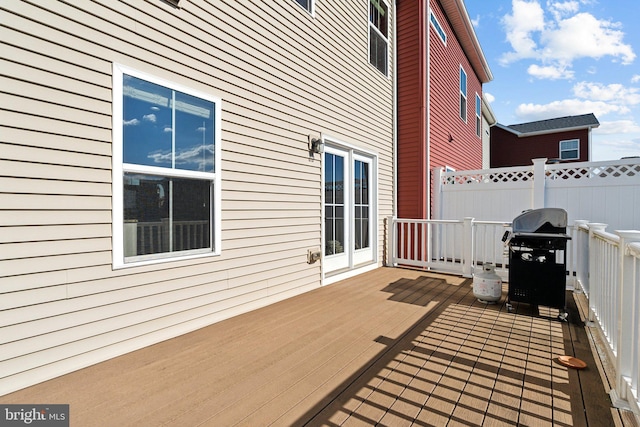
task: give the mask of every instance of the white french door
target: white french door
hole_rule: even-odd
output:
[[[343,270],[374,261],[376,210],[375,201],[374,174],[375,174],[373,157],[360,154],[348,149],[329,146],[325,148],[323,165],[324,169],[324,264],[325,272]]]

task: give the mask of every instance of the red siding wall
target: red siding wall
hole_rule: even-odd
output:
[[[482,95],[482,88],[479,78],[475,73],[454,34],[437,0],[430,0],[431,7],[437,18],[447,35],[447,46],[443,44],[433,26],[429,25],[430,31],[430,46],[431,52],[430,65],[430,106],[431,128],[430,136],[431,156],[430,163],[431,170],[437,167],[449,166],[459,170],[481,169],[482,165],[482,140],[476,133],[475,94]],[[461,118],[459,112],[459,74],[461,65],[467,75],[467,117],[466,124]],[[454,139],[449,143],[449,134]]]
[[[580,139],[580,157],[577,161],[589,161],[589,131],[586,129],[574,131],[554,133],[520,138],[511,132],[507,131],[496,126],[491,127],[490,167],[528,166],[532,164],[532,159],[537,158],[543,158],[554,159],[559,158],[559,142],[563,140]]]
[[[443,11],[438,0],[399,0],[397,7],[398,50],[398,216],[402,218],[427,218],[432,198],[432,189],[427,187],[427,180],[433,168],[448,166],[457,170],[480,169],[482,165],[482,140],[476,133],[475,94],[481,95],[482,86],[479,79],[472,68]],[[467,74],[467,122],[461,120],[459,112],[459,74],[461,65]],[[428,4],[434,12],[447,37],[446,47],[429,21]],[[427,76],[427,48],[426,33],[428,29],[430,40],[429,76]],[[454,139],[450,142],[449,135]],[[427,95],[427,85],[430,91]]]
[[[426,218],[427,195],[426,180],[427,169],[426,164],[426,74],[425,64],[426,42],[424,19],[425,6],[423,0],[400,0],[397,5],[398,89],[398,208],[398,216],[402,218]]]

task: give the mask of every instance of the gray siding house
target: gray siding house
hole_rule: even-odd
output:
[[[383,258],[383,219],[393,213],[394,152],[393,3],[385,0],[120,0],[23,1],[7,0],[0,3],[0,75],[2,82],[0,110],[0,395],[152,344],[380,266]]]

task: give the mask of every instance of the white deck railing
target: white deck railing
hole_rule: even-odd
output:
[[[586,294],[589,302],[588,325],[598,328],[607,346],[608,357],[614,363],[616,375],[615,383],[611,391],[611,398],[615,406],[628,408],[640,417],[640,398],[638,392],[640,378],[640,231],[617,231],[613,234],[606,232],[606,224],[581,222],[578,226],[579,243],[578,247],[579,269],[577,284]]]
[[[568,227],[567,231],[572,237],[567,246],[567,284],[586,294],[589,309],[587,325],[598,329],[607,345],[608,356],[616,369],[616,379],[611,392],[612,400],[617,407],[626,407],[640,417],[640,403],[638,389],[640,381],[640,231],[617,231],[613,234],[606,232],[606,225],[577,220],[575,225]],[[389,237],[389,248],[388,261],[391,265],[414,267],[471,277],[477,269],[481,270],[483,262],[493,262],[496,266],[496,272],[504,279],[508,279],[508,254],[501,239],[505,231],[510,229],[510,223],[485,221],[475,221],[472,217],[461,220],[422,220],[390,218],[388,223]]]

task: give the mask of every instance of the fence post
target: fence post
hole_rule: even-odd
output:
[[[385,240],[386,248],[385,254],[386,258],[386,266],[396,267],[395,258],[396,260],[397,250],[396,233],[397,229],[396,222],[396,217],[390,216],[385,218],[386,228],[386,242]]]
[[[433,187],[433,211],[430,218],[426,219],[443,219],[442,206],[442,195],[443,191],[442,186],[442,180],[443,168],[439,167],[433,169],[433,174],[434,178],[432,183]]]
[[[465,217],[463,223],[463,247],[462,249],[463,257],[462,261],[463,277],[471,278],[473,274],[474,236],[474,218],[470,217]]]
[[[546,169],[546,164],[547,158],[538,158],[536,159],[532,159],[534,171],[533,187],[532,202],[532,209],[545,208],[545,203]]]
[[[599,307],[601,303],[598,299],[602,291],[601,274],[600,275],[602,267],[600,260],[595,259],[597,252],[595,249],[596,241],[594,234],[595,231],[605,231],[607,224],[599,223],[588,223],[589,231],[589,237],[588,250],[589,258],[588,265],[589,263],[588,273],[590,290],[588,299],[589,303],[588,318],[586,324],[588,326],[593,326],[596,319],[594,308]]]
[[[573,242],[575,250],[574,254],[575,280],[578,286],[574,286],[574,291],[579,292],[584,292],[588,298],[589,291],[588,276],[589,260],[588,256],[589,256],[588,238],[586,239],[581,229],[587,228],[588,220],[576,220],[574,223],[574,227],[575,231],[573,236],[574,242]]]
[[[613,405],[619,408],[630,408],[629,400],[634,398],[629,392],[629,388],[626,378],[632,377],[634,370],[634,346],[638,345],[638,334],[639,330],[638,317],[635,306],[636,298],[633,279],[633,260],[628,251],[627,244],[640,241],[640,231],[632,230],[614,231],[620,237],[619,258],[619,269],[617,289],[620,307],[617,317],[618,345],[616,356],[616,382],[610,393]]]

